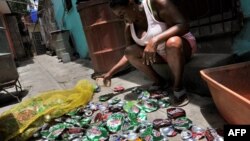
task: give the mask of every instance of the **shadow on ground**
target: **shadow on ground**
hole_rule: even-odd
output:
[[[91,61],[92,60],[82,59],[78,59],[73,61],[72,62],[82,65],[83,67],[87,67],[88,68],[93,69],[93,67]]]
[[[5,93],[0,93],[0,108],[10,105],[17,104],[18,102],[18,100],[14,97],[11,95],[17,96],[20,100],[21,102],[23,98],[28,94],[28,90],[24,90],[20,92],[10,92],[12,95]]]
[[[27,58],[29,59],[26,59],[19,61],[16,62],[16,66],[19,67],[23,67],[30,64],[34,64],[34,62],[32,58]]]
[[[210,104],[204,107],[201,107],[200,112],[201,110],[201,113],[206,120],[211,126],[211,127],[216,128],[223,128],[224,125],[227,124],[227,123],[220,114],[215,105],[216,104]]]
[[[200,111],[205,120],[212,126],[210,127],[217,128],[221,128],[227,123],[220,114],[216,107],[214,102],[213,101],[212,97],[203,97],[199,96],[196,94],[190,94],[190,103],[191,103],[200,107]]]

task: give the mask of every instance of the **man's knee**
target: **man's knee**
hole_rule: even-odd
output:
[[[178,36],[174,36],[174,37],[169,38],[166,43],[166,45],[167,49],[172,48],[181,49],[183,44],[182,43],[182,38]]]
[[[124,52],[125,56],[130,57],[135,55],[136,46],[134,45],[133,45],[126,47],[126,48]]]

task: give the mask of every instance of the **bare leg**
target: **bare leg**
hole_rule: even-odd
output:
[[[173,89],[176,91],[183,89],[182,79],[184,66],[185,62],[190,58],[191,54],[191,48],[189,44],[186,40],[186,39],[176,36],[175,37],[171,37],[166,43],[166,56],[162,56],[165,61],[169,63],[168,64],[174,77],[174,82]]]
[[[125,53],[125,55],[131,64],[139,70],[143,72],[152,80],[156,83],[161,84],[165,81],[164,80],[158,73],[156,73],[152,67],[153,66],[143,64],[142,57],[143,52],[143,48],[136,45],[135,46],[131,46],[126,48]]]

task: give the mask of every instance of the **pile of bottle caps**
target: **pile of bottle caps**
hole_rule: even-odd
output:
[[[224,141],[223,137],[215,129],[211,128],[204,129],[198,126],[194,125],[192,121],[186,116],[186,112],[182,108],[172,107],[168,99],[168,93],[165,91],[158,91],[150,92],[137,88],[130,91],[134,94],[138,96],[138,99],[134,101],[124,101],[116,97],[111,94],[105,95],[99,97],[100,102],[95,103],[91,102],[84,107],[80,107],[61,117],[52,120],[49,115],[45,116],[47,122],[33,135],[32,140],[41,141],[47,140],[50,141],[58,140],[69,141],[141,141],[165,141],[170,140],[178,134],[180,134],[180,140],[187,141],[197,141],[201,139],[212,141]],[[153,121],[149,121],[147,117],[147,113],[154,112],[161,108],[166,109],[166,119],[154,119]],[[124,88],[119,88],[119,90],[124,90]]]

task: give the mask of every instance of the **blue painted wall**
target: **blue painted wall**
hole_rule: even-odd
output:
[[[238,34],[234,40],[233,49],[235,54],[237,54],[239,56],[244,56],[244,54],[249,54],[250,52],[250,6],[250,0],[240,0],[241,2],[241,7],[244,17],[244,26],[240,33]]]
[[[241,7],[243,11],[244,16],[246,17],[250,17],[250,6],[249,8],[250,4],[250,0],[240,0],[241,2]]]
[[[81,19],[76,7],[76,1],[78,0],[72,0],[72,7],[70,11],[68,11],[65,9],[64,2],[66,0],[52,0],[53,5],[56,19],[58,27],[61,29],[65,29],[70,30],[70,32],[74,40],[76,47],[77,52],[79,53],[81,58],[86,58],[88,53],[88,49],[86,40],[82,25]]]

